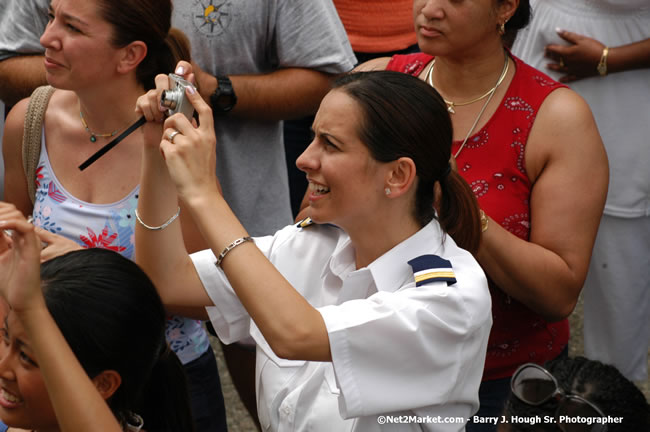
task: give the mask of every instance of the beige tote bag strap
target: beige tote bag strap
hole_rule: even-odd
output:
[[[40,156],[42,131],[44,116],[50,98],[55,89],[48,85],[36,88],[32,94],[30,99],[25,117],[22,148],[22,152],[23,166],[27,182],[28,190],[32,204],[34,205],[36,189],[35,182],[36,170]]]

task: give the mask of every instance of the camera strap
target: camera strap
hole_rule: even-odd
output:
[[[143,115],[142,117],[129,127],[122,133],[113,140],[101,148],[78,167],[81,172],[110,150],[115,146],[121,141],[141,126],[146,123],[146,119]]]

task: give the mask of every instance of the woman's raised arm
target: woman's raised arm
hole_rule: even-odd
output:
[[[198,113],[200,126],[196,127],[184,115],[176,114],[165,120],[162,140],[158,148],[148,136],[144,152],[140,199],[137,214],[148,225],[164,225],[178,210],[178,196],[190,211],[201,233],[216,256],[235,240],[249,236],[219,192],[216,180],[216,141],[211,110],[196,91],[186,90],[186,94]],[[240,300],[276,354],[281,357],[308,360],[330,360],[328,336],[322,316],[294,289],[259,250],[251,244],[245,244],[230,251],[221,266]],[[164,303],[175,308],[201,308],[212,304],[186,252],[178,223],[173,222],[161,230],[146,229],[140,223],[136,232],[136,260],[147,272],[158,288]],[[158,90],[150,92],[139,100],[138,107],[149,121],[160,121],[164,117],[158,107],[159,93],[166,85],[167,76],[159,76],[157,80]],[[286,314],[277,314],[278,310],[292,311]],[[192,70],[187,63],[185,71]]]
[[[171,312],[182,313],[186,316],[205,317],[205,306],[210,306],[211,302],[202,285],[195,271],[184,244],[180,221],[174,218],[180,208],[175,188],[160,150],[160,140],[169,138],[161,135],[161,124],[164,120],[165,114],[159,103],[162,90],[169,88],[169,80],[167,75],[157,75],[156,80],[157,88],[138,98],[136,111],[144,115],[148,122],[144,125],[142,133],[146,136],[143,149],[142,168],[140,184],[140,194],[137,211],[136,238],[136,262],[145,270],[156,286],[165,305]],[[170,221],[165,228],[153,230],[145,228],[144,223],[150,227],[159,227]]]

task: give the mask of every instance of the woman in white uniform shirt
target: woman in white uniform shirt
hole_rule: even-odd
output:
[[[191,90],[185,92],[199,114],[200,126],[195,127],[179,114],[166,119],[162,141],[151,139],[145,149],[141,196],[138,209],[137,260],[153,278],[168,309],[203,317],[207,312],[220,338],[227,344],[251,335],[257,344],[256,383],[260,421],[264,430],[327,431],[411,430],[462,431],[466,419],[478,409],[478,392],[491,322],[489,293],[484,273],[469,252],[460,248],[447,232],[468,248],[476,249],[480,232],[479,211],[469,186],[449,167],[452,131],[445,104],[435,90],[416,78],[393,72],[373,72],[342,77],[323,100],[313,125],[315,138],[296,163],[309,179],[311,220],[279,230],[275,235],[246,242],[247,234],[214,186],[215,143],[212,114],[208,106]],[[190,256],[184,251],[180,228],[176,221],[158,230],[177,210],[176,193],[187,205],[212,249]],[[138,106],[148,120],[162,121],[158,95],[168,84],[166,76],[158,76],[157,89],[140,98]],[[181,63],[177,72],[191,77],[189,64]],[[421,417],[396,424],[400,415]],[[433,190],[440,217],[435,218]]]

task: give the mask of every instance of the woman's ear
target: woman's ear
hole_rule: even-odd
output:
[[[390,190],[390,193],[386,192],[388,197],[393,198],[401,196],[410,190],[416,177],[416,169],[415,164],[411,158],[407,157],[402,157],[390,163],[391,167],[386,176],[386,190]]]
[[[113,370],[106,370],[101,372],[92,379],[93,384],[94,384],[98,391],[105,400],[109,399],[121,385],[121,377],[119,373]]]
[[[499,23],[503,22],[507,22],[516,12],[519,6],[520,0],[503,0],[499,5],[499,13],[498,11],[499,17]]]
[[[118,72],[126,73],[136,68],[146,56],[148,51],[147,45],[141,41],[134,41],[121,49],[122,54],[118,66]]]

